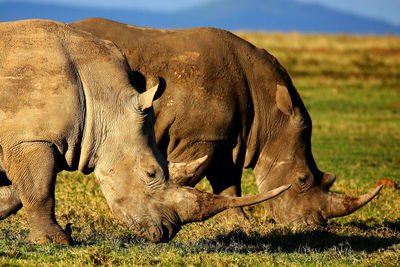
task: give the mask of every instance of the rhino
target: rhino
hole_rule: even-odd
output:
[[[97,38],[90,34],[72,28],[65,24],[46,20],[28,20],[0,23],[0,177],[2,181],[0,189],[0,220],[16,213],[23,205],[30,228],[29,239],[36,243],[54,242],[67,245],[72,243],[71,237],[58,224],[55,217],[55,190],[56,174],[61,170],[79,170],[86,174],[94,171],[104,195],[113,213],[135,233],[153,242],[169,241],[179,230],[183,224],[203,220],[225,209],[258,203],[281,193],[291,185],[286,185],[260,195],[244,197],[227,197],[207,193],[175,183],[169,178],[167,162],[156,146],[151,107],[156,94],[160,89],[156,86],[142,93],[131,83],[131,72],[123,54],[114,43]],[[195,161],[170,167],[181,177],[189,175],[205,158]]]
[[[141,86],[154,83],[157,77],[162,77],[166,84],[165,94],[154,104],[156,142],[164,156],[171,161],[189,161],[204,155],[209,156],[205,164],[200,167],[192,177],[181,178],[176,181],[183,185],[194,186],[206,175],[215,194],[240,197],[241,191],[240,185],[243,168],[253,168],[259,192],[264,192],[281,185],[292,184],[291,188],[285,193],[264,204],[269,215],[278,223],[308,224],[325,224],[329,218],[348,215],[367,203],[379,193],[381,187],[375,188],[372,192],[354,197],[329,191],[337,176],[319,170],[312,154],[311,145],[312,121],[287,72],[277,59],[264,49],[258,48],[228,31],[212,28],[200,28],[176,30],[165,30],[138,27],[99,18],[92,18],[71,23],[71,26],[91,33],[103,39],[110,40],[117,44],[125,54],[137,84]],[[226,216],[243,221],[245,217],[241,210],[235,209]]]

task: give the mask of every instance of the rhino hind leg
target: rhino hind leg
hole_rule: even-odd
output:
[[[57,172],[56,163],[56,150],[52,144],[45,142],[26,142],[18,145],[8,152],[8,163],[6,173],[17,193],[25,209],[27,218],[30,228],[29,238],[32,242],[40,244],[51,242],[70,245],[71,243],[71,237],[65,233],[56,221],[54,212],[55,204],[54,194],[55,188],[55,181]]]

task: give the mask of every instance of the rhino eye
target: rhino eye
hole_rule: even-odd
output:
[[[307,175],[303,175],[305,176],[301,176],[297,179],[302,183],[303,183],[307,181],[308,177]]]
[[[156,171],[154,170],[150,170],[152,171],[146,171],[147,176],[151,178],[155,178],[156,176]]]

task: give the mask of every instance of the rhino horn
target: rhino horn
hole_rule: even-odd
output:
[[[359,196],[355,197],[339,194],[333,192],[329,192],[329,199],[328,208],[326,219],[336,217],[344,216],[349,214],[360,208],[366,204],[370,201],[379,193],[383,186],[384,185],[380,185],[370,192],[366,194]]]
[[[171,179],[177,183],[183,185],[187,185],[190,180],[190,179],[194,177],[197,171],[203,164],[207,159],[208,157],[206,154],[205,156],[189,162],[179,163],[169,162],[168,165],[169,175],[170,179]]]
[[[336,176],[334,174],[324,173],[323,176],[323,178],[321,183],[323,188],[327,190],[332,186],[336,179]]]
[[[254,196],[236,197],[230,197],[203,192],[191,187],[180,187],[183,193],[177,202],[174,203],[175,209],[182,223],[186,223],[204,220],[226,209],[251,205],[265,201],[274,197],[280,194],[289,188],[292,185],[285,185],[275,189]]]

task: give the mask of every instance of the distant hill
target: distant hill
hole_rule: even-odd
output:
[[[204,26],[216,27],[231,30],[255,30],[278,31],[318,32],[331,33],[368,34],[400,34],[400,26],[396,26],[380,20],[367,18],[313,4],[302,3],[291,0],[219,0],[197,7],[170,13],[152,13],[147,11],[120,9],[109,9],[63,6],[52,4],[38,4],[23,2],[0,2],[0,21],[8,21],[33,18],[50,19],[65,22],[69,22],[91,17],[102,17],[134,25],[161,28],[182,28]]]

